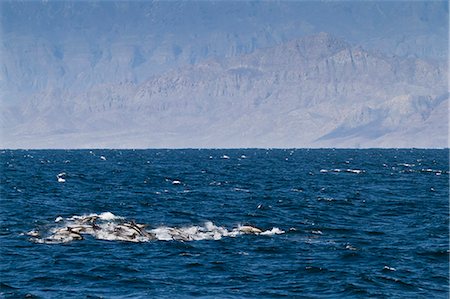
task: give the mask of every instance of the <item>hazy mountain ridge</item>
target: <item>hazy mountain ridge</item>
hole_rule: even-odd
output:
[[[20,113],[16,127],[7,129],[6,145],[27,146],[31,145],[65,147],[284,147],[447,147],[448,113],[441,113],[448,105],[446,65],[419,59],[392,57],[355,47],[326,33],[315,35],[290,41],[274,47],[256,50],[252,53],[220,60],[209,60],[154,76],[141,84],[129,83],[96,85],[86,92],[78,93],[56,90],[37,95]]]
[[[1,40],[0,95],[6,104],[16,103],[37,93],[46,93],[53,88],[68,91],[85,91],[99,84],[116,84],[127,82],[141,83],[154,75],[160,75],[171,69],[201,62],[207,59],[217,59],[228,58],[250,53],[262,48],[272,47],[306,35],[324,31],[370,49],[379,49],[391,55],[440,59],[447,59],[448,37],[448,5],[446,1],[381,2],[377,1],[348,2],[280,1],[72,1],[22,1],[6,0],[0,2]]]

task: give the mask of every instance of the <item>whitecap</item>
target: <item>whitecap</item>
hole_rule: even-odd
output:
[[[173,238],[171,234],[169,232],[168,228],[164,227],[159,227],[161,228],[158,228],[151,230],[151,234],[152,232],[154,234],[156,239],[159,240],[164,241],[168,241],[173,240]]]
[[[124,219],[124,217],[117,216],[110,212],[104,212],[99,215],[98,215],[100,219],[105,220],[111,220],[120,219]],[[91,215],[95,215],[97,214],[93,214]]]
[[[61,183],[63,183],[67,180],[65,180],[66,173],[64,172],[60,172],[62,173],[57,174],[57,181]]]
[[[262,235],[274,235],[283,234],[286,232],[276,227],[275,227],[270,230],[264,231],[259,234]]]
[[[348,243],[345,247],[345,249],[351,250],[352,251],[356,251],[357,249],[357,248],[349,244]]]
[[[75,215],[69,218],[66,219],[70,221],[78,220],[82,220],[90,218],[96,217],[100,219],[105,221],[116,220],[124,219],[124,217],[114,215],[113,213],[109,212],[104,212],[100,214],[92,213],[87,215],[83,215],[81,216]]]
[[[322,200],[330,202],[334,201],[335,199],[331,197],[323,197],[319,196],[317,199],[318,201],[322,201]]]
[[[346,172],[352,173],[359,174],[364,172],[364,170],[356,169],[346,169]]]
[[[401,166],[407,167],[411,167],[415,166],[415,164],[403,163],[399,163],[396,165]]]

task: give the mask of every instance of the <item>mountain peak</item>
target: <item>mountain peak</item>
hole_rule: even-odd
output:
[[[346,48],[350,48],[350,45],[344,41],[335,37],[328,33],[322,32],[317,34],[304,37],[305,38],[297,39],[288,44],[289,46],[293,46],[300,52],[304,55],[308,53],[311,58],[322,58],[336,53]]]

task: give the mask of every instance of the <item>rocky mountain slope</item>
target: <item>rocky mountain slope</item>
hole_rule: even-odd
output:
[[[399,57],[380,53],[353,46],[326,33],[321,33],[222,59],[211,59],[157,74],[142,82],[130,80],[119,83],[98,83],[87,89],[45,89],[29,98],[22,106],[5,109],[2,118],[4,147],[65,148],[94,147],[136,148],[157,147],[446,147],[448,138],[448,94],[446,65],[433,60]]]

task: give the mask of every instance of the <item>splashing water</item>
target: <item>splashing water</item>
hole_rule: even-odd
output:
[[[188,241],[211,240],[219,240],[223,237],[235,237],[239,235],[248,234],[268,236],[286,233],[277,227],[264,231],[255,227],[247,225],[241,225],[230,230],[216,225],[210,221],[205,222],[204,225],[195,225],[180,227],[161,226],[156,228],[147,230],[147,225],[137,223],[133,220],[127,220],[125,217],[117,216],[110,212],[105,212],[100,214],[92,214],[79,216],[75,215],[65,219],[59,216],[55,219],[55,223],[59,223],[60,225],[43,232],[36,230],[32,230],[27,233],[31,237],[30,241],[37,243],[53,244],[66,243],[78,240],[83,240],[85,236],[89,235],[99,240],[137,242],[148,242],[153,240],[164,241]]]

